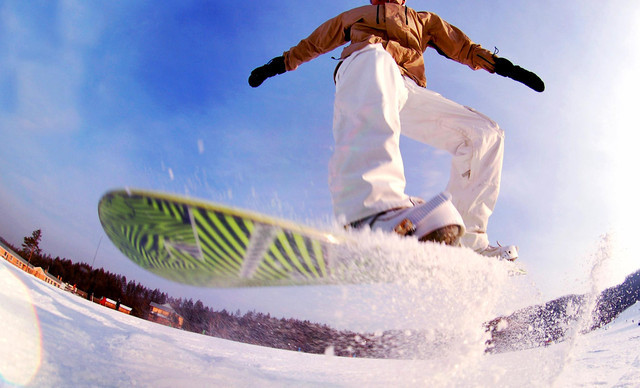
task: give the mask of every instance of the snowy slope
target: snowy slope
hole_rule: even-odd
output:
[[[0,266],[0,320],[4,327],[0,332],[0,372],[2,385],[51,386],[192,386],[385,386],[552,386],[640,386],[640,304],[631,307],[605,328],[549,347],[486,356],[472,347],[459,347],[428,360],[384,360],[336,357],[278,350],[227,341],[169,328],[113,311],[52,287],[18,270],[2,260]]]

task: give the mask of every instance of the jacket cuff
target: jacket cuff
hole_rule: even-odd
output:
[[[299,65],[300,64],[295,62],[293,57],[290,53],[290,51],[287,51],[283,53],[284,61],[286,70],[289,71],[296,70]]]
[[[477,70],[481,68],[484,69],[490,73],[495,73],[495,65],[494,54],[478,45],[475,48],[474,57],[473,59],[474,69]]]

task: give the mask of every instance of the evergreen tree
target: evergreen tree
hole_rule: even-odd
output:
[[[22,245],[24,253],[28,255],[28,260],[30,264],[31,258],[35,255],[39,257],[41,253],[41,249],[39,246],[40,241],[42,237],[42,234],[40,229],[33,231],[32,235],[24,238],[24,241]]]

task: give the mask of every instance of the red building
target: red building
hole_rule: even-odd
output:
[[[172,327],[182,328],[184,320],[168,303],[163,305],[152,302],[150,304],[150,311],[147,319],[151,321]]]
[[[132,308],[129,307],[121,304],[120,303],[106,297],[104,297],[98,301],[99,304],[109,308],[114,309],[120,312],[122,312],[126,314],[130,314]]]

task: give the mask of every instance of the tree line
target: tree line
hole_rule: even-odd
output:
[[[89,298],[99,298],[106,297],[132,308],[131,314],[140,318],[146,318],[149,312],[149,305],[151,301],[161,304],[167,303],[169,296],[158,289],[152,290],[133,280],[129,280],[124,276],[106,271],[102,268],[96,269],[84,262],[74,262],[65,258],[55,257],[43,252],[39,246],[42,236],[41,230],[35,230],[31,236],[25,237],[21,247],[15,247],[3,239],[3,242],[29,262],[33,267],[41,267],[51,275],[87,293]]]

